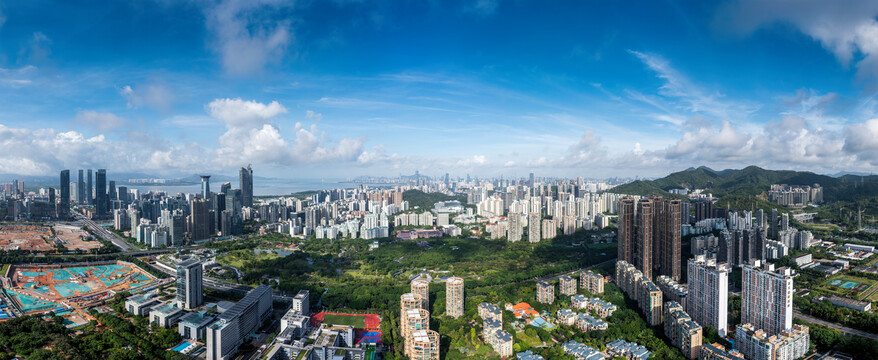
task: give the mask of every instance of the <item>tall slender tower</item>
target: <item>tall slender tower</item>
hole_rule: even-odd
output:
[[[96,174],[95,191],[95,199],[96,213],[101,217],[105,217],[108,215],[108,211],[109,203],[107,190],[106,185],[106,169],[98,169]]]
[[[60,199],[57,209],[56,213],[58,218],[62,220],[66,220],[69,216],[70,200],[70,170],[62,170],[60,174]]]
[[[240,186],[242,193],[242,206],[252,208],[253,204],[253,188],[252,169],[250,165],[247,166],[249,167],[240,169]]]
[[[85,197],[86,203],[90,205],[94,205],[93,190],[93,173],[92,169],[87,169],[87,180],[85,192]]]
[[[656,275],[666,275],[678,282],[681,278],[681,250],[682,246],[681,241],[681,221],[682,201],[674,199],[660,198],[654,199],[655,209],[654,255],[653,264]]]
[[[459,277],[452,277],[446,280],[446,313],[449,317],[460,318],[464,313],[464,280]]]
[[[202,198],[205,199],[211,199],[210,190],[210,186],[209,182],[210,176],[208,175],[203,175],[201,176],[202,188]]]
[[[85,202],[86,197],[85,194],[84,171],[83,169],[78,169],[77,196],[77,203],[81,205],[86,203]]]
[[[619,200],[618,221],[618,246],[617,250],[618,254],[618,259],[634,265],[634,240],[635,230],[634,226],[635,220],[635,198],[627,197]]]

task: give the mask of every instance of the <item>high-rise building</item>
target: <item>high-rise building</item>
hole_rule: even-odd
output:
[[[522,235],[521,214],[516,212],[510,212],[507,217],[508,221],[507,234],[507,241],[512,242],[516,242],[521,240]]]
[[[464,315],[464,279],[457,277],[451,277],[446,280],[446,315],[453,318],[458,318]]]
[[[529,212],[528,215],[528,241],[532,243],[538,243],[541,239],[540,235],[541,225],[541,217],[539,212]]]
[[[209,182],[210,176],[208,175],[202,175],[201,178],[202,185],[202,189],[201,194],[203,199],[211,199],[210,185]]]
[[[95,191],[95,204],[96,212],[99,217],[104,218],[108,216],[109,200],[107,191],[106,169],[98,169],[96,174]]]
[[[198,308],[203,302],[202,288],[203,284],[203,270],[201,262],[195,259],[188,259],[177,264],[177,301],[180,308],[187,309]]]
[[[637,204],[637,214],[636,218],[637,226],[635,240],[635,267],[640,270],[645,278],[652,279],[653,270],[654,244],[654,222],[655,218],[654,213],[655,209],[654,204],[652,199],[641,199]]]
[[[58,218],[62,220],[65,220],[69,218],[70,204],[70,170],[62,170],[60,174],[60,197],[59,202],[56,213]]]
[[[429,303],[429,281],[423,278],[419,278],[412,281],[410,285],[411,287],[411,292],[417,295],[421,298],[421,308],[425,310],[429,311],[430,308]]]
[[[221,186],[220,192],[224,194],[228,194],[231,189],[231,183],[229,182],[224,182]]]
[[[194,199],[191,203],[191,210],[190,214],[191,218],[191,225],[190,230],[192,241],[204,240],[210,237],[209,226],[210,226],[209,211],[209,205],[208,200],[202,199]]]
[[[87,169],[87,180],[85,192],[86,198],[86,203],[90,205],[94,205],[93,188],[93,173],[92,169]]]
[[[416,309],[412,309],[401,311],[401,327],[402,325],[401,334],[404,339],[404,343],[406,351],[412,348],[411,343],[414,339],[414,333],[425,330],[429,330],[429,311],[420,308]]]
[[[86,204],[86,197],[85,193],[86,193],[84,178],[83,173],[84,175],[84,170],[79,168],[78,172],[77,191],[77,203],[81,205]]]
[[[631,264],[635,264],[635,247],[634,243],[635,235],[635,198],[627,197],[619,200],[618,211],[618,234],[617,238],[618,244],[618,260]]]
[[[656,218],[655,223],[656,231],[653,233],[656,238],[654,250],[654,261],[655,271],[656,275],[665,275],[676,281],[681,280],[681,250],[682,246],[681,239],[681,223],[682,201],[675,199],[659,198],[654,201]]]
[[[712,326],[720,336],[726,336],[728,329],[727,325],[728,307],[728,277],[730,270],[725,263],[718,263],[713,259],[706,259],[704,255],[697,255],[696,258],[688,260],[688,293],[686,297],[687,313],[697,322],[703,326]]]
[[[242,194],[242,206],[247,207],[253,207],[253,174],[252,169],[250,165],[247,166],[249,167],[240,169],[240,187]]]
[[[119,200],[119,198],[117,194],[116,182],[114,181],[109,181],[108,184],[109,184],[108,191],[109,200]]]
[[[803,357],[809,350],[810,342],[809,327],[801,325],[795,325],[790,329],[782,331],[777,334],[770,334],[760,329],[755,328],[752,324],[743,324],[737,327],[736,332],[735,344],[737,349],[749,360],[794,360]]]
[[[741,314],[742,323],[751,324],[757,329],[763,330],[769,335],[775,335],[785,330],[790,330],[792,326],[793,304],[793,269],[782,267],[775,270],[773,264],[763,264],[758,260],[753,260],[750,265],[743,265],[743,284]]]

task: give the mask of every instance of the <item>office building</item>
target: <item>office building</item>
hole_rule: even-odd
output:
[[[749,360],[794,360],[802,357],[809,351],[809,328],[801,325],[797,325],[773,335],[755,327],[751,324],[746,323],[737,327],[736,332],[735,344],[737,349]]]
[[[410,339],[406,346],[405,353],[410,360],[440,360],[440,348],[439,343],[440,337],[437,332],[430,330],[419,330],[414,332],[410,335]]]
[[[741,314],[741,322],[751,324],[757,329],[761,329],[769,335],[776,335],[782,331],[791,329],[792,325],[793,306],[793,271],[789,268],[783,267],[775,270],[773,264],[763,264],[757,260],[753,260],[750,265],[743,266],[743,284]]]
[[[702,344],[702,327],[692,319],[683,309],[682,305],[676,302],[670,301],[665,303],[664,318],[664,330],[665,334],[671,341],[672,345],[680,349],[684,356],[690,359],[697,359],[699,355],[699,351]]]
[[[200,341],[205,338],[206,330],[207,326],[215,320],[215,314],[208,313],[205,311],[200,311],[196,312],[191,312],[184,315],[179,319],[178,327],[178,331],[182,338],[187,340]]]
[[[211,235],[209,229],[210,225],[209,203],[207,199],[194,199],[191,203],[191,223],[190,232],[192,241],[196,241],[208,239]]]
[[[549,304],[553,303],[555,299],[554,284],[544,281],[539,281],[536,285],[536,297],[538,302]]]
[[[686,296],[686,311],[695,321],[703,326],[710,326],[717,330],[719,336],[726,336],[728,329],[727,323],[728,309],[728,278],[730,270],[725,263],[717,263],[715,259],[708,259],[703,255],[699,255],[688,261],[688,292]]]
[[[247,166],[249,167],[240,169],[240,188],[242,195],[242,206],[253,208],[253,174],[252,169],[250,165]]]
[[[84,170],[80,169],[78,170],[77,193],[77,204],[83,205],[86,204],[85,190],[85,185],[83,173]]]
[[[95,191],[95,203],[96,213],[99,218],[104,218],[108,217],[109,201],[107,189],[106,169],[98,169],[96,174]]]
[[[229,360],[235,355],[245,336],[258,329],[262,322],[270,316],[272,307],[271,290],[267,285],[262,285],[252,290],[233,306],[218,316],[217,320],[208,326],[206,332],[206,360]]]
[[[574,295],[577,291],[577,283],[576,279],[567,275],[565,275],[560,277],[559,282],[559,290],[561,294],[566,295]]]
[[[464,279],[457,277],[452,277],[446,280],[446,315],[453,318],[458,318],[464,315]]]
[[[423,278],[417,278],[411,282],[411,292],[419,296],[421,300],[421,308],[425,310],[430,310],[429,301],[429,281]]]
[[[62,220],[66,220],[69,218],[70,206],[70,170],[62,170],[60,174],[60,196],[56,211],[57,217]]]
[[[87,169],[87,180],[85,192],[85,200],[88,205],[94,205],[93,190],[93,173],[92,169]]]
[[[127,298],[125,304],[125,309],[129,312],[135,315],[142,316],[146,316],[151,308],[159,303],[151,294],[139,294]]]
[[[604,286],[605,280],[603,275],[597,274],[590,270],[586,270],[581,273],[580,278],[580,287],[585,290],[593,294],[599,294],[604,292]]]
[[[169,328],[175,325],[183,314],[183,311],[173,303],[165,303],[156,306],[149,310],[149,315],[150,323],[158,325],[164,328]]]
[[[308,290],[300,290],[294,298],[293,298],[291,310],[296,314],[306,316],[310,316],[310,294]]]
[[[177,265],[177,301],[180,308],[187,309],[192,309],[201,306],[203,302],[202,285],[203,287],[203,270],[201,262],[195,259],[189,259],[181,262]]]

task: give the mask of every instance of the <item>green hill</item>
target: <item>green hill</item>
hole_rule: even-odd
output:
[[[863,177],[854,175],[848,175],[838,178],[807,172],[784,170],[768,170],[753,166],[738,170],[731,169],[716,171],[706,167],[695,168],[673,173],[663,178],[650,181],[637,181],[615,187],[609,191],[616,193],[639,195],[660,195],[672,189],[682,188],[695,189],[706,189],[717,197],[722,197],[727,195],[746,196],[752,196],[767,192],[772,184],[805,185],[820,184],[824,189],[824,200],[828,202],[843,200],[850,201],[878,195],[878,176]]]

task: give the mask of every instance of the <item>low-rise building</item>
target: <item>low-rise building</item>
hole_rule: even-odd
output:
[[[177,322],[183,314],[182,309],[178,308],[175,303],[166,303],[153,307],[150,311],[150,322],[161,326],[165,328],[168,328],[176,324]]]
[[[606,318],[612,315],[613,312],[618,308],[614,305],[597,298],[588,298],[579,294],[571,296],[571,303],[574,308],[581,310],[586,310],[591,311],[601,318]]]
[[[483,302],[478,305],[478,312],[479,316],[483,319],[494,319],[502,322],[502,310],[493,304],[485,302]]]
[[[207,326],[215,319],[215,315],[202,311],[197,312],[191,312],[182,316],[178,324],[178,331],[182,338],[189,340],[199,341],[204,339]]]
[[[537,301],[543,303],[550,304],[554,302],[555,298],[554,289],[554,285],[545,281],[539,281],[536,286],[537,288]]]
[[[577,288],[576,279],[567,275],[565,275],[560,277],[559,282],[559,289],[561,294],[566,295],[571,295],[576,294]]]
[[[662,294],[660,289],[651,281],[645,278],[643,278],[639,286],[638,303],[648,323],[652,326],[656,326],[662,323]]]
[[[590,270],[586,270],[581,273],[580,278],[580,285],[581,289],[585,290],[593,294],[599,294],[604,292],[604,286],[605,280],[603,275],[597,274]]]
[[[532,350],[526,350],[528,351],[516,353],[517,360],[546,360],[541,355],[532,353]]]
[[[648,351],[646,347],[632,342],[628,342],[618,339],[606,344],[606,352],[611,356],[619,356],[624,357],[630,360],[646,360],[650,356],[652,352]]]
[[[126,299],[125,306],[126,310],[131,313],[140,316],[146,316],[151,308],[159,303],[157,299],[153,298],[151,294],[141,294],[132,296]]]
[[[597,350],[573,340],[567,342],[562,344],[562,349],[563,347],[565,353],[574,356],[578,360],[603,360],[607,357],[601,353]]]
[[[496,330],[495,334],[492,338],[492,342],[490,343],[495,351],[502,357],[510,357],[513,353],[513,338],[511,334],[504,330],[500,329]]]
[[[871,310],[871,302],[860,301],[848,298],[836,296],[833,296],[828,299],[833,305],[847,308],[863,312],[867,312]]]
[[[577,315],[575,324],[580,330],[584,331],[601,330],[605,330],[608,328],[608,324],[604,321],[587,314],[581,313]]]
[[[714,343],[712,344],[703,345],[700,349],[698,359],[701,360],[745,360],[743,354],[733,349],[727,351],[724,346],[718,343]]]

